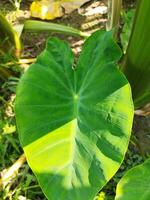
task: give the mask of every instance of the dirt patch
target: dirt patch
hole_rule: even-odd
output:
[[[135,116],[134,122],[133,131],[137,139],[137,143],[139,147],[141,152],[143,155],[150,154],[150,116],[142,117],[144,116]]]

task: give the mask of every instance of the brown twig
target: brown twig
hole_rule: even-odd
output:
[[[1,175],[0,182],[0,188],[2,188],[6,186],[10,181],[18,172],[18,171],[22,165],[23,165],[26,160],[25,154],[22,154],[19,158],[11,167],[7,169],[2,171],[0,174]]]

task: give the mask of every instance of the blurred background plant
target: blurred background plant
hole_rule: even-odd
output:
[[[20,11],[20,8],[22,0],[9,0],[18,12],[19,9]]]

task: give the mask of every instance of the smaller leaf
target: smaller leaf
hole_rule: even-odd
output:
[[[144,162],[144,163],[133,168],[126,173],[117,185],[116,194],[115,200],[149,200],[150,198],[150,158]]]

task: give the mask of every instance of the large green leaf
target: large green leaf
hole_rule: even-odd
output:
[[[150,200],[150,159],[147,159],[144,163],[133,168],[126,173],[120,181],[117,186],[116,195],[115,200]]]
[[[82,200],[80,199],[92,200],[96,194],[114,174],[118,169],[124,157],[128,144],[131,130],[133,114],[133,108],[130,89],[128,82],[118,69],[116,63],[121,55],[120,49],[113,41],[111,32],[98,31],[86,40],[76,68],[77,69],[73,69],[73,54],[69,46],[64,42],[56,38],[49,39],[45,50],[37,59],[36,63],[32,65],[22,78],[18,89],[15,107],[18,128],[20,135],[20,140],[25,152],[29,164],[37,177],[42,188],[48,199],[53,200]]]

